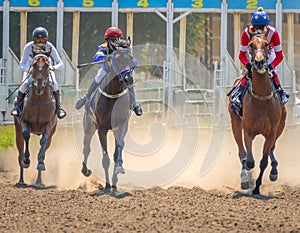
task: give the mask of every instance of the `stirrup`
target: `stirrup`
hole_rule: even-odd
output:
[[[81,109],[84,105],[86,101],[86,97],[81,97],[76,103],[75,107],[77,110]]]
[[[135,102],[133,105],[133,110],[137,116],[141,116],[142,114],[142,110],[141,105]]]
[[[282,105],[286,104],[288,102],[289,96],[288,94],[281,89],[279,89],[278,92],[280,96]]]
[[[17,108],[13,108],[11,111],[11,115],[16,117],[20,117],[21,115],[21,113],[19,109]]]
[[[235,102],[231,102],[230,107],[231,109],[235,111],[238,116],[242,116],[242,107],[239,103]]]
[[[288,101],[288,96],[287,98],[286,94],[283,94],[281,97],[281,101],[282,105],[286,104]]]
[[[57,117],[60,119],[64,119],[62,118],[66,117],[66,113],[62,108],[58,108],[57,111]]]
[[[241,96],[241,92],[237,91],[232,95],[232,98],[231,96],[232,102],[234,102],[239,101],[240,103],[239,97]]]

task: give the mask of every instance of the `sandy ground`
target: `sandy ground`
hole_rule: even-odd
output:
[[[95,174],[86,179],[80,172],[82,159],[80,126],[60,123],[52,144],[46,155],[46,170],[43,174],[42,179],[47,188],[40,191],[32,187],[18,189],[15,185],[19,178],[16,147],[0,153],[0,232],[255,232],[300,232],[300,185],[299,128],[287,128],[277,142],[276,153],[279,165],[279,180],[273,183],[268,180],[269,168],[266,170],[260,195],[250,195],[250,192],[240,190],[240,178],[241,166],[238,159],[236,146],[231,131],[227,129],[216,136],[211,129],[195,129],[186,131],[176,124],[163,124],[155,118],[141,120],[132,116],[128,136],[133,140],[126,140],[127,147],[124,153],[124,166],[127,173],[119,178],[118,188],[129,195],[120,199],[109,195],[92,196],[104,182],[101,161],[101,152],[96,136],[89,165]],[[34,184],[36,177],[36,157],[38,150],[38,136],[31,136],[31,167],[25,171],[25,183]],[[261,155],[263,138],[257,136],[253,149],[256,160],[253,177],[257,177]],[[212,151],[216,151],[208,169],[200,173],[202,166],[206,165],[205,158]],[[113,145],[110,141],[110,153]]]

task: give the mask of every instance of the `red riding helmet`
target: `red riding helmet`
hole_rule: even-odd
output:
[[[111,37],[115,36],[123,38],[123,34],[121,30],[122,29],[120,29],[117,27],[111,27],[107,29],[105,33],[104,38],[106,40]]]

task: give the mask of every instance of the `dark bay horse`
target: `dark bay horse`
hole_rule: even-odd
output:
[[[255,167],[255,163],[252,151],[252,142],[257,135],[262,135],[265,139],[263,150],[262,158],[260,162],[260,172],[256,181],[256,185],[253,191],[253,194],[259,194],[262,181],[263,174],[268,164],[268,159],[270,155],[272,169],[271,169],[269,177],[271,181],[277,181],[278,173],[277,167],[278,163],[274,156],[274,152],[276,141],[282,133],[285,126],[286,114],[286,110],[285,106],[281,104],[281,100],[279,94],[275,91],[273,83],[269,75],[268,64],[268,42],[266,38],[263,34],[259,34],[253,36],[249,43],[249,51],[251,56],[252,70],[252,78],[249,82],[249,87],[243,98],[243,104],[242,109],[243,113],[242,117],[238,116],[236,112],[230,108],[230,103],[228,108],[230,114],[233,134],[238,147],[238,152],[240,160],[242,164],[241,183],[241,189],[249,189],[249,179],[247,171]]]
[[[29,89],[27,97],[25,98],[21,117],[15,117],[14,120],[16,136],[16,143],[19,153],[20,179],[16,186],[25,186],[23,173],[23,169],[29,167],[30,165],[29,141],[31,133],[37,135],[42,135],[40,141],[40,149],[38,155],[38,163],[37,167],[38,173],[36,184],[36,188],[44,188],[41,177],[41,172],[46,170],[44,162],[46,150],[49,148],[53,135],[56,129],[57,119],[55,112],[55,101],[52,95],[52,88],[49,83],[49,70],[48,57],[43,54],[37,54],[34,58],[33,66],[31,70],[33,81]],[[25,153],[24,150],[24,140],[25,142]]]
[[[114,51],[111,55],[110,65],[108,65],[110,70],[107,76],[103,78],[97,91],[92,99],[90,104],[87,103],[83,121],[84,134],[84,138],[83,142],[84,146],[83,150],[84,158],[81,171],[85,176],[89,176],[91,174],[91,170],[87,168],[87,161],[91,150],[90,145],[92,137],[97,129],[103,154],[102,163],[105,173],[105,178],[106,182],[105,191],[110,193],[110,190],[116,191],[117,178],[117,174],[124,173],[122,153],[124,146],[124,139],[128,129],[128,124],[130,116],[129,107],[129,89],[133,84],[133,72],[132,63],[133,57],[129,48],[123,48]],[[112,130],[115,140],[114,163],[114,173],[112,177],[112,188],[110,184],[108,171],[110,163],[109,156],[107,150],[107,134],[109,130]]]

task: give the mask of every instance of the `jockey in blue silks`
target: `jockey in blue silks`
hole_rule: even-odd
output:
[[[121,30],[119,28],[115,27],[111,27],[106,30],[104,37],[105,41],[103,44],[102,44],[98,46],[98,50],[93,59],[95,61],[93,62],[101,61],[106,59],[108,55],[112,54],[114,50],[116,50],[115,42],[123,38],[123,34]],[[82,108],[86,101],[97,88],[99,85],[102,79],[106,77],[110,70],[106,62],[101,64],[101,67],[98,72],[93,81],[89,87],[87,93],[77,101],[75,108],[78,109]],[[130,109],[134,111],[137,116],[141,116],[142,114],[142,109],[140,105],[136,101],[135,96],[134,89],[132,86],[130,89],[129,87],[130,105]],[[135,59],[133,59],[133,68],[137,67],[137,63]]]

